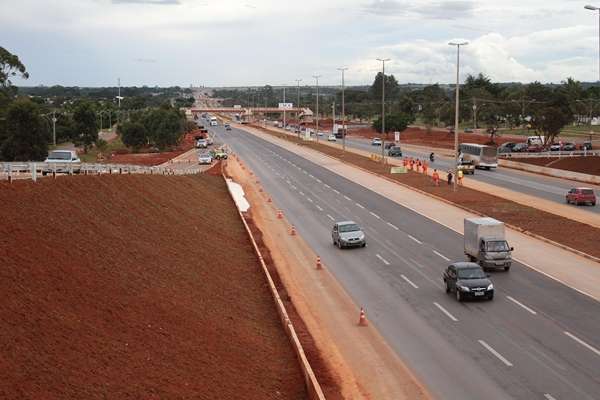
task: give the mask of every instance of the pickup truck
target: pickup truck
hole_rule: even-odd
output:
[[[482,218],[468,218],[464,219],[464,251],[470,261],[478,263],[484,270],[490,269],[503,268],[506,272],[510,269],[512,258],[512,252],[514,248],[509,246],[505,236],[505,227],[503,222],[487,217]]]
[[[42,176],[55,172],[60,173],[79,173],[81,169],[81,161],[74,150],[55,150],[50,152],[45,161],[44,162],[48,165],[42,169]]]
[[[465,174],[469,174],[474,175],[475,171],[475,166],[473,162],[474,161],[466,160],[459,161],[459,162],[457,166],[457,171],[462,170],[464,175]]]

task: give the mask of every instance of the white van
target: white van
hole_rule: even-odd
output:
[[[218,126],[218,122],[217,118],[213,116],[213,117],[210,118],[210,126]]]

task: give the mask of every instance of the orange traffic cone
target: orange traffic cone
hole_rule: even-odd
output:
[[[318,270],[322,269],[322,267],[321,260],[319,256],[317,256],[316,265],[316,269]]]
[[[296,230],[294,226],[292,224],[290,234],[291,236],[295,236],[296,234]]]
[[[367,321],[364,309],[361,306],[360,313],[358,324],[360,326],[367,326]]]

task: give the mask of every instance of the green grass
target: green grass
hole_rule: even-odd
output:
[[[120,136],[109,143],[107,143],[106,147],[102,149],[99,149],[95,147],[89,150],[87,154],[81,154],[80,158],[82,162],[93,163],[97,162],[97,156],[100,152],[106,156],[107,156],[112,152],[117,150],[126,149],[126,146],[122,142]]]

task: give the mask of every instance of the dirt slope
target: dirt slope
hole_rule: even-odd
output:
[[[586,157],[565,157],[561,158],[557,157],[529,158],[513,158],[512,161],[516,161],[526,163],[553,168],[593,175],[600,175],[600,157],[596,156],[590,156]]]
[[[293,352],[280,324],[263,275],[224,183],[219,176],[80,176],[41,180],[36,184],[26,181],[0,185],[0,350],[0,399],[305,399],[306,395],[301,374]]]

